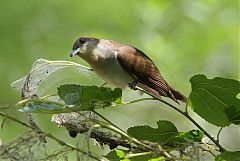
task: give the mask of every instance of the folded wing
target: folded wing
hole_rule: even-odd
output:
[[[127,72],[131,75],[139,82],[141,87],[146,90],[158,96],[163,96],[171,98],[173,100],[178,103],[177,99],[178,100],[182,100],[180,101],[186,102],[186,97],[179,92],[175,90],[171,87],[168,84],[161,75],[160,72],[156,66],[149,57],[145,55],[142,51],[133,47],[125,46],[118,48],[117,54],[117,58],[120,64],[126,72]]]

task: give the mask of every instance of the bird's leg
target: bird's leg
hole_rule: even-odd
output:
[[[138,83],[138,81],[136,80],[132,81],[134,82],[128,83],[129,88],[134,89],[132,90],[137,90],[136,87],[136,86]]]

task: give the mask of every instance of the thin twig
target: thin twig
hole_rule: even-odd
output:
[[[200,142],[199,144],[203,144],[203,145],[207,146],[207,147],[217,151],[217,149],[212,146],[213,144],[212,145],[204,142]]]
[[[94,110],[92,110],[93,112],[101,118],[108,123],[109,124],[107,124],[103,122],[97,121],[97,123],[104,127],[109,129],[109,128],[114,131],[129,139],[135,143],[142,146],[142,147],[146,148],[150,150],[154,150],[154,149],[143,143],[134,138],[130,137],[126,132],[121,129],[116,125],[106,118]]]
[[[53,93],[53,94],[46,95],[42,97],[40,97],[40,99],[44,99],[55,96],[59,96],[58,95],[57,93]]]
[[[143,143],[135,138],[130,136],[126,133],[120,129],[112,125],[110,125],[104,122],[98,121],[95,122],[97,123],[101,126],[111,130],[125,137],[130,140],[134,143],[148,150],[152,151],[156,151],[155,149]],[[171,155],[167,152],[159,145],[160,147],[160,153],[164,156],[170,160],[173,160]]]
[[[99,157],[94,156],[90,153],[82,150],[70,144],[65,142],[60,139],[57,138],[53,135],[49,133],[44,133],[44,135],[54,140],[59,144],[63,146],[66,146],[72,149],[80,152],[83,153],[83,154],[88,156],[96,160],[101,161],[101,159],[97,158]]]
[[[92,112],[94,113],[105,121],[114,126],[120,130],[121,130],[117,125],[113,123],[102,115],[98,113],[98,112],[93,109]],[[93,121],[95,121],[94,119]],[[123,132],[124,132],[124,131],[123,130]]]
[[[98,161],[102,161],[102,160],[95,156],[94,156],[91,154],[76,147],[70,144],[65,142],[60,139],[59,139],[53,135],[49,133],[42,132],[43,135],[54,140],[59,144],[63,146],[65,146],[77,151],[78,151]],[[0,112],[0,115],[4,117],[8,117],[7,118],[12,120],[20,124],[33,130],[35,129],[31,126],[13,117],[6,114],[7,113]]]
[[[134,103],[141,102],[139,101],[152,100],[157,100],[153,98],[140,98],[142,99],[138,99],[131,101],[122,103],[125,105],[128,105]]]
[[[144,152],[140,153],[128,154],[126,154],[128,155],[124,158],[127,159],[135,157],[148,155],[155,154],[154,152]]]
[[[188,114],[188,99],[185,105],[185,113]]]
[[[9,104],[5,105],[0,105],[0,109],[3,110],[4,109],[8,109],[11,105],[12,104]]]
[[[153,148],[136,139],[136,138],[131,137],[125,132],[116,125],[114,124],[106,118],[94,110],[92,110],[93,112],[107,122],[115,128],[111,130],[115,130],[113,131],[117,132],[122,135],[134,142],[134,143],[142,146],[143,147],[148,149],[152,151],[153,150],[154,150]],[[169,154],[159,145],[162,152],[164,156],[169,157],[167,158],[172,158],[170,154]],[[102,126],[104,126],[104,125],[101,124],[101,121],[99,124]],[[107,128],[109,128],[109,126],[105,126]]]
[[[100,121],[96,121],[96,123],[100,125],[100,127],[103,127],[111,130],[112,131],[113,131],[125,137],[130,140],[134,143],[143,147],[145,148],[143,149],[147,149],[153,151],[155,150],[151,147],[141,142],[135,138],[134,138],[130,136],[126,133],[120,129],[112,125],[110,125],[104,122]]]
[[[220,134],[224,127],[221,127],[218,132],[217,135],[217,140],[219,143]]]
[[[211,150],[205,149],[201,147],[199,148],[202,150],[208,152],[214,157],[217,157]]]
[[[209,133],[194,120],[190,115],[186,112],[181,111],[180,109],[169,103],[157,96],[137,86],[136,85],[136,89],[141,91],[149,95],[163,103],[167,105],[173,109],[180,113],[186,117],[196,126],[202,131],[203,131],[206,136],[216,144],[216,146],[218,146],[220,152],[222,152],[226,150],[220,145],[218,141],[213,138]]]

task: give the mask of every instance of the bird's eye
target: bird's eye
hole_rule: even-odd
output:
[[[85,39],[81,38],[79,41],[80,44],[83,44],[87,41]]]

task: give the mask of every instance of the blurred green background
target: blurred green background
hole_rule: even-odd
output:
[[[192,75],[202,73],[211,78],[218,76],[236,79],[240,78],[239,37],[239,0],[233,0],[151,0],[147,1],[141,0],[94,0],[90,1],[70,0],[67,1],[63,0],[23,0],[19,1],[13,0],[0,0],[0,100],[0,104],[13,104],[20,100],[20,93],[10,87],[10,83],[27,74],[30,69],[33,62],[39,58],[54,60],[68,60],[77,62],[86,65],[85,62],[77,58],[70,58],[69,55],[74,41],[80,36],[91,36],[102,38],[110,39],[132,45],[142,50],[156,63],[166,80],[177,89],[188,95],[191,90],[189,80]],[[156,126],[156,121],[160,119],[166,119],[174,122],[180,131],[187,130],[194,127],[189,121],[167,107],[156,102],[147,102],[134,104],[127,107],[120,106],[99,111],[104,115],[124,129],[127,129],[130,125],[148,124],[152,126]],[[221,138],[221,142],[228,150],[240,150],[239,128],[235,126],[224,128]],[[38,114],[34,116],[42,128],[63,138],[68,138],[67,141],[74,142],[74,139],[69,138],[67,133],[63,128],[59,129],[50,122],[51,115]],[[9,142],[25,129],[23,129],[11,121],[7,121],[3,129],[0,133],[0,138],[5,142]],[[216,135],[218,128],[210,125],[199,117],[192,113],[196,119],[214,135]],[[25,115],[18,112],[14,108],[7,111],[19,118],[25,119]],[[128,93],[136,93],[128,90],[124,95],[128,99]],[[134,98],[141,96],[134,94]]]

